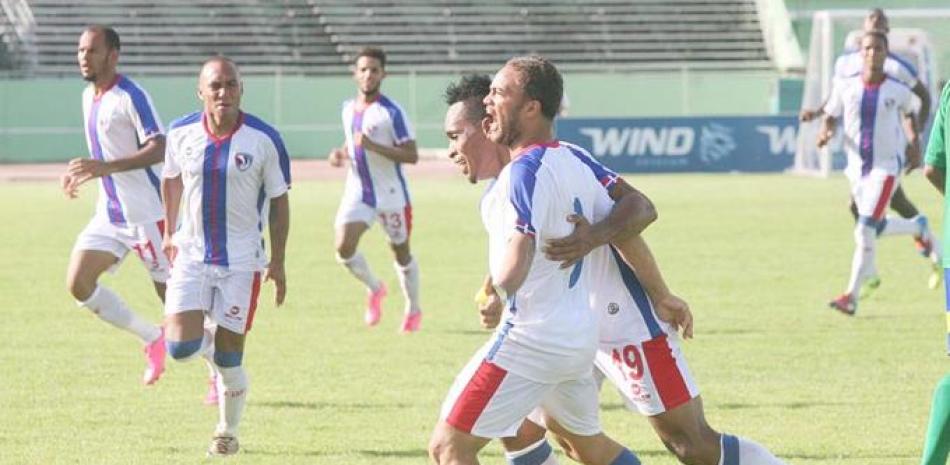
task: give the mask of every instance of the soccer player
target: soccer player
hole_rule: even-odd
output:
[[[614,246],[597,247],[584,259],[592,273],[590,307],[599,317],[599,347],[596,358],[597,379],[600,383],[606,378],[618,388],[628,408],[637,410],[648,417],[662,441],[683,463],[717,465],[721,464],[778,464],[782,463],[761,446],[747,439],[718,433],[707,424],[698,391],[691,378],[677,341],[676,330],[681,327],[685,338],[692,336],[692,318],[687,304],[670,292],[647,245],[638,234],[625,239],[613,240]],[[449,155],[472,182],[484,178],[497,171],[498,160],[507,157],[507,149],[488,140],[481,127],[486,115],[480,101],[488,92],[491,79],[486,76],[467,76],[447,90],[446,99],[450,106],[446,116],[445,129],[450,141]],[[517,437],[504,440],[510,464],[518,465],[551,465],[557,462],[545,440],[538,412],[533,412],[532,419],[519,429]],[[594,229],[581,219],[574,219],[579,225],[569,240],[560,239],[546,250],[548,257],[558,261],[567,260],[568,265],[599,239],[591,233]],[[498,324],[502,306],[497,296],[489,289],[484,289],[479,299],[483,325],[493,328]],[[589,158],[590,173],[599,178],[623,180],[594,160]],[[583,451],[562,440],[572,457],[584,463],[590,463]]]
[[[884,70],[887,75],[907,85],[920,100],[920,108],[916,115],[920,128],[925,127],[930,113],[930,94],[919,78],[917,70],[908,62],[897,55],[889,52],[884,63]],[[837,58],[834,65],[834,80],[846,79],[861,73],[863,66],[863,53],[856,49],[846,49],[845,53]],[[897,212],[901,217],[918,221],[927,222],[927,218],[919,213],[918,209],[907,197],[901,185],[896,187],[890,203],[890,208]],[[889,32],[889,21],[883,10],[876,8],[869,12],[863,24],[863,31],[877,31],[885,34]],[[918,251],[925,257],[937,257],[938,253],[933,244],[920,235],[914,235],[914,242]],[[881,285],[875,269],[872,273],[861,290],[862,298]],[[820,107],[818,110],[803,110],[800,116],[802,121],[811,121],[824,113]],[[852,197],[849,207],[854,219],[858,221],[858,209]],[[916,168],[920,163],[919,159],[905,159],[906,166]],[[935,274],[930,281],[931,288],[939,284],[939,275]]]
[[[155,170],[160,169],[165,145],[162,124],[149,96],[136,82],[116,72],[120,51],[120,37],[112,28],[96,25],[85,28],[79,39],[77,57],[81,75],[89,83],[82,95],[86,139],[91,158],[75,158],[70,161],[61,186],[68,199],[77,197],[80,184],[99,178],[99,197],[95,215],[77,238],[67,271],[67,287],[80,306],[86,308],[101,319],[139,338],[145,346],[146,368],[142,381],[149,386],[157,381],[164,371],[165,346],[161,327],[150,322],[135,312],[113,291],[97,282],[102,273],[115,270],[126,255],[132,250],[148,270],[159,298],[164,299],[169,263],[161,248],[161,239],[164,226],[158,180]]]
[[[489,235],[489,265],[494,292],[507,304],[506,321],[460,373],[443,404],[440,421],[429,445],[430,455],[437,464],[477,464],[477,452],[492,438],[514,437],[525,416],[540,405],[578,446],[589,453],[592,463],[622,465],[639,464],[634,454],[600,432],[595,381],[590,374],[596,345],[596,321],[587,306],[589,276],[581,262],[565,270],[536,251],[546,238],[566,236],[573,227],[565,219],[568,214],[604,208],[611,201],[606,191],[614,185],[613,179],[576,175],[590,169],[582,149],[553,139],[553,122],[562,96],[562,79],[553,64],[539,57],[520,57],[509,60],[496,75],[486,102],[491,140],[506,147],[505,157],[490,162],[498,177],[481,201],[481,217]],[[621,201],[635,213],[612,231],[638,233],[656,218],[651,202],[641,195],[626,195]],[[479,169],[473,165],[469,179]]]
[[[874,262],[877,236],[899,234],[918,235],[936,246],[934,238],[926,221],[919,217],[915,219],[885,217],[886,207],[899,180],[904,163],[903,152],[903,139],[898,135],[903,126],[907,139],[907,158],[911,160],[920,158],[916,119],[902,117],[918,111],[910,88],[885,74],[883,67],[888,51],[887,36],[879,31],[866,32],[861,40],[861,52],[864,59],[864,68],[860,74],[837,81],[824,109],[826,115],[818,135],[817,145],[822,148],[834,135],[839,117],[844,128],[844,138],[848,161],[845,173],[851,183],[851,194],[857,205],[859,216],[854,232],[856,245],[848,284],[844,293],[830,302],[829,306],[848,315],[854,315],[857,307],[857,293],[864,281],[873,276],[876,269]]]
[[[214,57],[203,65],[199,76],[198,95],[203,104],[203,110],[179,118],[170,125],[162,185],[166,224],[181,224],[177,231],[166,230],[162,247],[174,261],[167,294],[165,323],[168,353],[181,362],[199,356],[212,361],[217,371],[219,420],[208,451],[209,455],[232,455],[238,451],[238,427],[244,408],[249,384],[242,362],[246,336],[252,325],[262,280],[273,280],[276,290],[275,305],[282,305],[286,292],[284,263],[289,224],[288,190],[290,183],[289,158],[279,133],[258,118],[240,110],[243,85],[236,65],[225,57]],[[268,225],[270,236],[270,259],[268,263],[262,236],[264,225]],[[206,317],[216,325],[206,328],[202,325]]]
[[[385,75],[386,55],[381,49],[368,47],[359,51],[354,64],[354,79],[357,84],[357,96],[343,103],[342,117],[345,136],[345,146],[331,151],[328,157],[331,166],[340,167],[347,158],[350,164],[343,197],[335,219],[337,260],[349,270],[351,274],[366,286],[368,294],[364,322],[370,326],[376,325],[381,318],[382,300],[387,294],[386,286],[372,272],[365,258],[357,249],[361,237],[378,218],[387,236],[396,259],[395,266],[405,299],[404,315],[400,329],[404,333],[416,332],[420,327],[422,314],[419,298],[420,273],[418,264],[411,254],[409,242],[412,228],[412,209],[408,189],[401,165],[405,163],[414,164],[419,160],[412,129],[403,109],[394,101],[381,93],[380,88]]]
[[[933,126],[925,158],[926,162],[924,170],[926,177],[944,198],[944,241],[950,236],[950,204],[945,196],[947,179],[946,172],[950,150],[950,83],[943,89]],[[924,450],[920,465],[945,465],[950,453],[950,374],[946,374],[938,384],[934,393]],[[947,352],[950,356],[950,267],[945,259],[943,264],[946,295],[947,327]]]

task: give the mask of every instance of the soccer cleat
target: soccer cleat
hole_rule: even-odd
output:
[[[400,332],[405,333],[410,333],[418,331],[420,328],[422,315],[422,311],[416,311],[405,314],[405,315],[400,328]]]
[[[864,299],[870,296],[876,289],[880,287],[881,281],[878,276],[870,276],[861,286],[859,293],[859,299]]]
[[[237,453],[239,449],[239,443],[236,437],[224,435],[214,435],[207,451],[207,457],[223,457],[233,455]]]
[[[849,316],[853,316],[856,311],[857,303],[853,296],[849,294],[843,294],[830,302],[829,303],[829,307]]]
[[[937,263],[932,263],[932,270],[928,279],[928,287],[931,289],[938,289],[942,281],[942,271],[943,271]]]
[[[147,366],[143,376],[143,383],[146,385],[152,385],[160,378],[164,371],[165,367],[165,360],[166,350],[164,334],[163,328],[159,337],[154,341],[146,346],[144,350]]]
[[[369,326],[375,326],[379,321],[381,317],[381,310],[382,300],[387,294],[386,286],[382,282],[375,291],[370,292],[367,299],[367,308],[364,317],[365,323]]]
[[[209,377],[208,386],[208,391],[203,401],[205,405],[214,406],[218,405],[219,396],[217,386],[217,375]]]

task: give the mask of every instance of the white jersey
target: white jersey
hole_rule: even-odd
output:
[[[137,84],[125,76],[118,75],[110,88],[96,98],[94,85],[87,86],[82,95],[85,135],[91,158],[106,162],[130,157],[137,152],[146,141],[164,132],[161,121],[148,94]],[[108,219],[110,223],[118,225],[150,223],[161,219],[163,215],[158,174],[161,170],[161,163],[149,167],[101,176],[96,214]]]
[[[844,147],[848,157],[846,172],[852,179],[866,175],[873,169],[882,169],[890,173],[897,174],[901,169],[904,146],[902,115],[915,113],[919,106],[910,89],[904,84],[888,76],[880,84],[866,84],[860,74],[836,81],[824,110],[829,115],[839,119],[843,125]]]
[[[222,266],[234,270],[254,271],[262,269],[267,262],[262,235],[267,216],[268,200],[284,194],[290,186],[290,170],[288,154],[277,130],[252,115],[242,112],[238,125],[230,135],[218,138],[207,131],[203,112],[196,112],[178,119],[171,124],[167,140],[164,178],[181,176],[184,186],[180,226],[173,238],[180,257],[197,262]]]
[[[362,109],[354,98],[343,103],[342,118],[346,143],[351,163],[346,182],[344,197],[352,199],[358,199],[368,206],[383,210],[400,210],[410,204],[408,188],[400,164],[354,143],[354,133],[362,133],[380,145],[394,147],[414,140],[414,134],[404,111],[397,103],[381,94],[377,99]]]
[[[917,70],[908,62],[897,55],[889,52],[884,64],[884,73],[912,88],[916,86],[919,81]],[[834,66],[834,79],[840,79],[852,77],[861,73],[864,65],[864,59],[860,51],[851,51],[840,55],[836,60]]]
[[[572,232],[574,226],[565,220],[572,213],[586,214],[610,208],[611,201],[604,183],[598,183],[593,177],[578,174],[591,171],[588,165],[589,156],[581,149],[570,144],[554,142],[530,147],[502,170],[497,180],[487,191],[481,202],[481,216],[489,235],[489,265],[492,278],[496,280],[502,268],[508,242],[515,233],[533,235],[537,249],[527,277],[517,293],[509,298],[504,320],[496,332],[494,345],[485,358],[506,370],[537,382],[556,383],[589,375],[597,345],[597,321],[589,306],[588,273],[585,269],[586,258],[570,269],[560,269],[558,262],[548,260],[540,250],[545,240],[566,236]]]

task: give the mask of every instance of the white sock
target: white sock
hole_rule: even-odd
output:
[[[86,307],[101,319],[117,327],[136,335],[146,344],[150,344],[159,338],[161,334],[160,327],[145,320],[132,311],[116,294],[104,286],[98,285],[88,299],[83,302],[78,302],[79,306]]]
[[[361,253],[357,252],[347,260],[337,255],[337,261],[348,269],[352,275],[362,282],[367,287],[370,292],[377,290],[380,286],[380,282],[371,271],[367,262]]]
[[[420,273],[418,265],[414,258],[410,257],[410,261],[407,265],[403,266],[396,262],[394,264],[405,299],[406,303],[405,313],[416,312],[420,312],[421,308],[419,302],[419,291]]]
[[[521,450],[505,452],[505,456],[508,464],[513,465],[559,465],[557,458],[549,444],[543,437],[541,440]]]
[[[237,437],[240,420],[244,410],[249,383],[243,366],[239,365],[235,367],[217,367],[219,375],[218,380],[219,404],[219,421],[215,434]]]
[[[906,219],[898,217],[893,217],[890,216],[886,217],[884,226],[879,235],[917,235],[921,233],[920,226],[918,222],[912,219]]]
[[[869,226],[860,223],[855,226],[854,234],[855,242],[855,248],[852,262],[851,273],[846,292],[851,295],[856,297],[859,288],[865,279],[873,274],[876,269],[875,260],[876,234],[874,229]]]
[[[719,465],[785,465],[785,462],[779,459],[769,452],[766,448],[755,442],[742,437],[739,437],[726,434],[721,434],[721,457]]]

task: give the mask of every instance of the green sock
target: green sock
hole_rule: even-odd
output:
[[[937,385],[932,403],[929,423],[921,465],[946,465],[948,454],[950,450],[950,374],[946,374]]]

